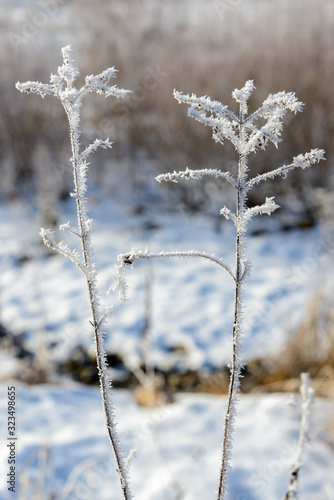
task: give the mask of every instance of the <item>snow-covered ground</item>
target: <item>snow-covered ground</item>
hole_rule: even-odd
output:
[[[13,364],[5,352],[1,356],[0,417],[1,500],[15,498],[6,489],[4,472],[8,466],[7,430],[7,387],[15,384],[17,391],[18,487],[24,488],[28,477],[38,483],[37,470],[44,467],[45,483],[54,487],[63,499],[121,499],[104,425],[99,389],[76,385],[30,387],[9,379]],[[38,235],[40,223],[35,211],[18,203],[0,206],[1,298],[1,322],[14,333],[25,332],[28,349],[43,349],[43,343],[55,345],[46,355],[58,361],[64,361],[79,344],[94,351],[88,319],[88,306],[82,277],[74,264],[58,256],[46,257]],[[137,447],[137,455],[131,466],[131,481],[138,500],[211,499],[217,487],[225,397],[202,395],[180,395],[174,403],[152,411],[138,407],[129,392],[114,390],[114,397],[122,443],[126,453]],[[152,286],[151,361],[164,368],[175,366],[198,369],[221,365],[229,361],[233,297],[233,287],[228,275],[211,263],[193,260],[172,259],[154,262],[151,270]],[[331,249],[331,239],[321,235],[317,229],[288,232],[270,232],[248,237],[248,255],[253,264],[253,273],[246,286],[244,359],[263,356],[278,349],[283,343],[291,327],[299,322],[315,281],[319,251],[326,255]],[[230,491],[232,500],[271,500],[283,498],[298,435],[300,417],[298,407],[289,408],[287,395],[242,395],[237,420]],[[214,253],[233,265],[234,255],[233,228],[225,223],[218,232],[216,222],[201,216],[190,216],[178,210],[168,216],[158,211],[146,216],[132,217],[129,210],[104,199],[91,201],[91,214],[95,220],[94,247],[100,274],[100,289],[104,292],[116,278],[116,256],[134,247],[153,250],[194,249]],[[114,303],[114,311],[107,330],[106,343],[108,351],[121,353],[127,359],[136,363],[140,350],[140,338],[145,312],[145,283],[147,268],[143,263],[127,271],[130,300],[125,304],[118,303],[116,294],[102,297],[103,304]],[[318,401],[313,414],[312,446],[308,448],[301,479],[301,500],[334,499],[334,483],[332,477],[334,454],[326,440],[326,426],[331,417],[330,402]],[[74,221],[71,199],[62,206],[61,222]],[[265,224],[274,229],[275,221],[267,218]],[[172,347],[184,347],[175,353]],[[30,498],[26,492],[22,498]]]
[[[234,228],[227,223],[217,232],[215,222],[202,216],[190,216],[178,211],[172,215],[157,213],[135,218],[124,208],[105,199],[91,205],[91,214],[95,221],[94,250],[99,271],[101,299],[104,305],[114,304],[114,312],[107,327],[106,344],[108,352],[116,352],[135,363],[140,351],[140,339],[145,317],[145,285],[148,273],[151,281],[151,361],[165,369],[175,366],[190,368],[218,367],[229,362],[230,356],[233,303],[233,284],[229,275],[216,265],[201,259],[173,259],[154,261],[149,268],[143,261],[125,271],[129,287],[129,301],[125,304],[117,302],[117,292],[110,295],[104,294],[116,278],[117,255],[133,248],[156,250],[200,250],[221,257],[233,267],[234,261]],[[34,351],[41,343],[54,345],[48,355],[56,361],[65,361],[77,346],[82,345],[89,351],[93,351],[92,334],[89,323],[88,306],[83,276],[72,262],[57,255],[46,257],[38,234],[40,223],[34,212],[20,204],[10,207],[2,205],[0,217],[1,322],[14,333],[24,332],[27,339],[27,347]],[[270,232],[248,238],[248,256],[253,265],[252,275],[247,283],[245,292],[244,349],[245,359],[264,356],[280,347],[304,313],[306,302],[315,284],[319,250],[324,254],[328,253],[333,245],[330,236],[321,236],[316,228],[289,232]],[[59,222],[73,221],[73,201],[64,204]],[[265,225],[270,228],[276,223],[267,217]],[[155,230],[146,230],[148,224],[158,226]],[[61,233],[58,238],[68,237]],[[180,354],[176,356],[174,347]]]
[[[57,499],[78,500],[95,498],[101,500],[121,500],[121,494],[104,426],[99,390],[75,385],[66,388],[47,386],[30,387],[20,383],[9,382],[16,385],[18,422],[17,433],[18,466],[17,471],[17,488],[23,490],[29,478],[36,486],[41,478],[37,474],[38,461],[45,486],[44,495],[37,498],[46,498],[46,490],[51,487],[58,492]],[[121,441],[126,455],[134,448],[138,451],[131,464],[131,484],[137,500],[214,499],[217,487],[221,446],[223,413],[226,403],[226,397],[203,395],[185,395],[178,397],[175,403],[153,410],[139,408],[127,391],[114,390],[114,397]],[[300,419],[298,406],[290,406],[287,395],[249,395],[241,397],[234,441],[233,468],[230,481],[231,500],[275,500],[283,498],[287,488],[289,471],[295,455]],[[300,477],[300,498],[304,500],[330,500],[334,499],[333,451],[326,442],[324,434],[325,416],[330,409],[329,404],[319,400],[313,412],[312,443],[307,446],[303,468]],[[0,387],[0,405],[1,439],[0,456],[1,468],[0,499],[7,500],[18,498],[6,490],[4,471],[8,470],[5,435],[7,384]],[[20,498],[31,498],[27,493]]]

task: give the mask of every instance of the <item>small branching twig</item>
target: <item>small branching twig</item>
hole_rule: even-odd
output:
[[[311,407],[314,401],[315,396],[314,391],[310,386],[310,377],[309,373],[301,373],[301,384],[300,389],[302,414],[300,430],[295,461],[291,468],[289,482],[289,487],[284,500],[298,500],[298,487],[299,475],[302,465],[302,459],[305,446],[309,439],[310,417]]]
[[[101,316],[99,305],[99,297],[97,287],[97,271],[93,257],[91,241],[92,220],[87,217],[86,198],[86,182],[88,165],[87,158],[100,147],[105,149],[113,147],[109,139],[103,140],[97,139],[80,153],[80,111],[82,104],[82,100],[87,93],[94,92],[109,97],[124,98],[129,91],[113,86],[109,86],[109,79],[117,77],[115,68],[109,68],[98,75],[91,75],[86,77],[84,85],[80,89],[74,88],[74,83],[79,74],[71,55],[71,49],[68,45],[62,49],[63,63],[58,69],[57,75],[51,75],[50,85],[37,82],[16,83],[16,88],[22,92],[39,94],[43,98],[49,94],[59,98],[65,110],[69,124],[72,155],[71,160],[73,171],[75,192],[71,194],[76,201],[78,228],[72,228],[68,222],[60,226],[61,230],[66,230],[80,239],[82,251],[81,258],[76,250],[71,250],[62,242],[56,243],[52,231],[42,228],[40,233],[45,244],[55,251],[71,259],[85,275],[88,291],[92,317],[90,323],[93,327],[96,345],[97,361],[103,405],[109,438],[114,452],[124,500],[128,500],[132,498],[129,485],[127,466],[120,448],[116,428],[114,412],[110,394],[110,382],[107,370],[107,364],[103,338],[103,326],[112,309],[108,308]]]
[[[174,95],[178,102],[189,104],[188,115],[207,126],[211,126],[213,139],[217,142],[223,143],[226,138],[233,144],[239,156],[239,165],[236,179],[229,175],[224,177],[236,188],[236,209],[234,213],[228,207],[223,207],[220,212],[226,219],[231,219],[236,227],[236,259],[234,275],[235,279],[235,289],[232,361],[230,367],[230,382],[223,437],[223,447],[217,500],[225,499],[227,495],[227,484],[231,458],[233,425],[235,419],[237,398],[242,368],[241,345],[242,296],[244,280],[245,244],[244,237],[248,221],[254,216],[265,213],[269,215],[278,208],[273,197],[267,198],[264,204],[250,208],[246,205],[248,191],[256,184],[263,180],[280,175],[284,176],[291,170],[298,167],[305,168],[324,159],[324,150],[313,150],[309,153],[296,157],[291,165],[282,167],[267,173],[248,180],[248,158],[251,153],[256,153],[258,148],[263,149],[271,142],[277,147],[281,140],[280,136],[283,124],[283,118],[287,111],[297,112],[302,110],[303,104],[299,102],[293,93],[280,92],[274,95],[269,95],[261,107],[254,113],[247,117],[248,109],[248,101],[255,87],[250,79],[241,90],[235,89],[231,95],[239,104],[239,115],[237,116],[220,103],[205,96],[199,98],[195,96],[183,95],[179,92],[174,91]],[[259,118],[265,119],[265,124],[258,129],[254,122]],[[189,178],[180,172],[177,179]],[[167,180],[178,180],[175,178]]]
[[[235,277],[230,267],[221,259],[214,256],[216,255],[210,255],[205,252],[193,251],[194,250],[186,251],[173,251],[149,252],[132,249],[130,252],[118,255],[118,260],[121,262],[119,266],[115,266],[118,272],[118,278],[108,290],[115,289],[117,286],[119,290],[119,300],[127,301],[127,296],[126,292],[127,288],[124,278],[124,268],[128,266],[132,266],[136,260],[145,259],[147,260],[152,259],[159,259],[176,257],[180,258],[185,257],[197,258],[199,257],[215,263],[227,271],[235,281]],[[246,276],[249,270],[250,266],[246,261],[243,264],[244,269],[243,278]]]
[[[174,96],[179,102],[189,104],[188,116],[212,128],[212,137],[217,142],[223,144],[226,139],[233,144],[239,158],[238,169],[235,177],[228,172],[210,169],[194,170],[187,168],[183,171],[161,174],[156,178],[158,182],[165,181],[177,182],[189,179],[200,179],[205,175],[223,178],[233,186],[236,192],[235,211],[225,206],[219,212],[227,219],[232,220],[236,229],[236,254],[234,270],[219,258],[200,252],[166,252],[154,253],[131,251],[120,256],[121,263],[118,267],[119,275],[118,281],[121,298],[125,298],[126,286],[124,278],[124,267],[133,264],[137,258],[159,258],[175,256],[182,257],[203,257],[209,259],[222,267],[231,275],[235,282],[232,360],[230,366],[230,380],[227,407],[224,423],[221,464],[217,500],[224,500],[227,496],[227,487],[232,447],[232,439],[240,379],[243,365],[241,355],[243,295],[243,287],[251,267],[245,255],[245,236],[248,222],[256,215],[265,214],[269,215],[278,208],[273,197],[266,198],[265,203],[251,208],[246,205],[248,191],[258,183],[279,175],[285,177],[289,171],[295,168],[306,168],[324,159],[324,150],[315,149],[306,154],[295,157],[290,165],[284,166],[256,176],[252,179],[248,179],[248,161],[250,155],[272,143],[277,147],[280,141],[284,115],[289,111],[296,113],[302,110],[303,104],[298,101],[294,93],[281,92],[269,96],[258,110],[248,116],[248,101],[255,87],[253,81],[249,80],[242,89],[233,91],[232,96],[240,106],[238,115],[229,110],[226,106],[205,96],[187,95],[174,91]],[[256,122],[260,119],[266,123],[258,128]]]

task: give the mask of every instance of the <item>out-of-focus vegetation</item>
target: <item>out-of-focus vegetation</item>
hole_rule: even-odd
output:
[[[95,180],[114,191],[121,192],[119,186],[130,187],[138,196],[139,204],[143,197],[140,191],[151,182],[155,174],[170,169],[217,167],[233,170],[236,159],[228,145],[221,147],[210,140],[210,130],[187,118],[185,111],[172,96],[173,89],[200,95],[206,94],[226,104],[231,104],[231,91],[249,79],[254,79],[257,90],[251,103],[255,110],[269,92],[293,91],[305,105],[303,114],[290,120],[284,127],[283,143],[276,153],[270,148],[254,161],[254,168],[259,171],[276,167],[302,152],[317,147],[326,149],[328,161],[304,173],[291,173],[289,183],[278,182],[275,191],[280,190],[277,200],[289,193],[291,202],[286,211],[300,211],[309,222],[316,220],[319,202],[312,192],[314,187],[330,188],[333,175],[334,95],[332,88],[334,77],[334,5],[332,0],[279,0],[210,1],[190,0],[161,2],[157,0],[54,0],[47,2],[3,2],[1,28],[2,36],[1,64],[0,169],[2,194],[10,198],[20,192],[22,181],[50,203],[65,193],[71,180],[71,172],[65,159],[69,157],[69,147],[62,111],[55,100],[49,99],[43,104],[36,95],[28,99],[18,94],[14,86],[16,81],[37,80],[47,82],[52,68],[59,63],[60,47],[70,43],[82,75],[99,72],[108,65],[119,69],[118,86],[134,90],[125,100],[110,103],[89,97],[94,103],[92,115],[84,115],[82,125],[88,142],[91,137],[108,137],[115,142],[112,154],[101,153],[101,164],[95,172]],[[208,183],[198,188],[198,197],[188,194],[188,186],[177,186],[180,201],[192,209],[210,209],[209,198],[215,199],[215,187]],[[249,203],[262,202],[264,195],[272,193],[269,182],[265,192],[255,193]]]

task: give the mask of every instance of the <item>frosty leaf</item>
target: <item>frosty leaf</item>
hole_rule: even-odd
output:
[[[92,218],[88,218],[85,222],[84,227],[85,227],[85,231],[88,232],[92,231],[93,227],[93,220]]]
[[[162,174],[158,175],[155,179],[160,183],[164,181],[168,182],[169,181],[176,183],[180,180],[185,179],[200,179],[204,176],[209,175],[213,176],[217,178],[223,178],[226,180],[236,188],[236,182],[232,175],[228,172],[223,172],[219,170],[215,169],[206,169],[192,170],[187,167],[185,171],[181,171],[177,172]]]
[[[189,94],[185,95],[178,91],[174,90],[173,94],[179,103],[184,103],[188,104],[193,108],[202,109],[212,114],[216,114],[220,118],[227,116],[231,119],[231,123],[235,123],[237,126],[238,120],[236,115],[225,105],[223,105],[218,101],[211,100],[211,98],[207,96],[198,97],[193,93],[191,97]]]
[[[113,311],[113,306],[106,306],[105,311],[100,320],[98,326],[100,327],[104,326],[103,325],[106,321],[111,315]]]
[[[240,107],[241,113],[246,114],[247,114],[248,110],[247,102],[249,99],[252,93],[255,88],[253,80],[247,80],[243,88],[239,90],[235,89],[232,93],[232,97],[239,103],[240,103]]]
[[[304,169],[322,160],[325,160],[324,153],[325,155],[325,151],[321,149],[312,149],[309,153],[303,154],[298,155],[298,156],[293,158],[293,163],[294,167],[300,167]]]
[[[111,290],[115,290],[117,287],[118,289],[118,300],[122,302],[126,302],[128,300],[127,293],[128,286],[127,285],[124,276],[124,268],[121,263],[121,265],[119,266],[115,266],[118,272],[118,277],[116,281],[113,284],[108,291],[109,294]]]
[[[125,462],[125,466],[128,471],[130,466],[130,465],[135,457],[136,457],[137,451],[136,449],[131,449],[127,457],[124,462]]]
[[[52,85],[47,84],[43,84],[39,82],[33,82],[29,81],[24,83],[17,82],[15,86],[19,91],[27,93],[35,93],[40,95],[43,99],[47,95],[51,95],[56,96],[57,92],[56,88]]]
[[[113,67],[109,68],[108,68],[99,74],[97,75],[87,75],[85,78],[85,82],[87,86],[91,85],[95,86],[104,85],[108,84],[110,78],[116,78],[117,76],[117,70]]]
[[[270,140],[277,148],[279,142],[281,142],[280,134],[281,132],[281,127],[277,126],[277,124],[272,123],[268,123],[251,135],[247,143],[246,150],[245,148],[244,154],[248,155],[252,152],[256,152],[258,147],[264,150]]]
[[[185,103],[190,105],[188,112],[188,116],[193,118],[202,123],[206,126],[210,126],[213,130],[213,137],[216,142],[224,143],[224,139],[229,139],[238,149],[239,143],[235,130],[238,125],[239,121],[235,114],[219,102],[211,100],[208,96],[197,97],[194,93],[192,96],[183,94],[174,90],[174,96],[178,101],[180,103]]]
[[[252,123],[259,118],[263,118],[268,121],[272,121],[281,124],[285,114],[289,111],[296,113],[298,112],[302,112],[304,104],[297,99],[294,93],[287,93],[284,91],[272,95],[271,93],[263,103],[261,107],[245,119],[245,124]]]
[[[87,158],[91,153],[96,151],[99,147],[105,149],[112,148],[113,143],[109,141],[109,137],[105,140],[95,139],[95,141],[86,148],[80,155],[80,159],[81,161]]]
[[[264,214],[264,213],[269,215],[276,210],[276,209],[280,207],[274,201],[274,197],[270,197],[270,198],[267,197],[265,203],[259,206],[252,207],[245,210],[244,219],[245,220],[249,220],[254,216],[260,214]]]
[[[85,264],[81,260],[78,254],[75,250],[69,250],[68,246],[62,242],[58,243],[54,240],[52,231],[48,229],[41,228],[40,233],[43,240],[44,244],[53,250],[71,259],[83,273],[87,276],[89,272]]]
[[[299,167],[304,169],[322,160],[325,160],[325,151],[321,149],[313,149],[308,153],[299,155],[293,158],[293,162],[289,165],[285,165],[276,169],[263,174],[260,174],[255,177],[247,182],[247,189],[249,189],[260,182],[279,175],[285,176],[289,171]]]
[[[238,220],[235,214],[229,209],[225,206],[220,210],[220,214],[224,216],[226,219],[230,219],[233,220],[234,223],[237,227],[238,225]]]
[[[270,94],[264,102],[262,106],[259,111],[261,116],[265,116],[269,112],[277,109],[288,110],[295,113],[302,112],[304,104],[297,99],[294,92],[290,92],[286,93],[284,90],[275,94]]]
[[[59,230],[64,231],[62,230],[66,230],[68,231],[72,234],[79,237],[80,239],[80,234],[78,232],[76,228],[71,227],[69,222],[62,224],[59,226]]]
[[[75,80],[80,74],[77,67],[74,65],[74,61],[71,55],[72,50],[70,45],[62,48],[63,61],[63,65],[58,68],[58,75],[67,82],[67,87],[71,88]]]
[[[242,265],[243,269],[240,281],[241,282],[245,280],[250,276],[252,268],[252,264],[247,260],[242,260]]]
[[[111,86],[108,85],[110,78],[116,78],[117,69],[116,71],[114,67],[105,70],[101,73],[97,75],[92,75],[86,76],[85,81],[85,86],[80,91],[85,94],[89,92],[94,92],[105,95],[106,97],[110,96],[114,96],[118,98],[124,98],[127,94],[132,92],[129,90],[121,89],[116,86],[117,85]]]

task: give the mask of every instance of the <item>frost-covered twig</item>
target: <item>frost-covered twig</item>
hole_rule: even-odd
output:
[[[63,63],[58,69],[57,75],[51,75],[51,84],[44,84],[37,82],[16,83],[16,88],[22,92],[39,94],[43,98],[47,95],[52,95],[59,98],[65,110],[69,124],[72,155],[71,160],[73,171],[75,191],[73,195],[76,201],[78,228],[72,228],[68,223],[61,225],[60,229],[65,229],[80,238],[82,250],[82,259],[75,250],[71,250],[63,243],[56,243],[50,230],[41,229],[41,233],[44,243],[56,251],[70,258],[84,274],[86,278],[92,317],[90,322],[93,327],[97,354],[97,364],[99,375],[103,406],[105,414],[108,434],[114,453],[124,499],[130,500],[132,496],[129,485],[127,466],[120,448],[116,427],[114,412],[110,392],[111,388],[107,368],[106,354],[104,349],[103,328],[104,323],[110,313],[110,307],[101,315],[99,304],[99,296],[97,288],[97,272],[93,256],[91,240],[92,220],[88,218],[85,198],[86,188],[86,181],[88,165],[86,160],[98,147],[111,148],[109,139],[103,140],[97,139],[80,153],[80,112],[83,97],[92,91],[105,96],[125,97],[129,91],[113,86],[109,86],[109,79],[117,77],[115,68],[109,68],[98,75],[91,75],[86,77],[84,86],[79,89],[74,87],[74,83],[79,74],[71,55],[71,47],[67,46],[62,49]]]
[[[282,176],[285,178],[288,172],[296,168],[300,168],[304,169],[313,165],[317,163],[322,160],[325,160],[324,154],[325,154],[324,150],[318,149],[313,149],[308,153],[299,155],[293,158],[293,162],[291,164],[283,166],[263,174],[258,175],[252,179],[247,182],[247,189],[251,188],[255,185],[265,180],[274,178],[276,176]]]
[[[162,174],[158,175],[155,179],[160,183],[163,181],[171,181],[176,183],[180,180],[185,179],[195,179],[200,180],[203,176],[208,175],[213,176],[217,178],[223,178],[226,180],[235,188],[237,187],[236,182],[233,176],[228,172],[223,172],[217,169],[208,169],[192,170],[186,167],[186,170],[177,172]]]
[[[224,423],[221,464],[217,500],[224,500],[227,496],[227,487],[231,456],[233,431],[242,367],[241,351],[242,303],[244,279],[249,274],[250,264],[245,265],[245,235],[248,223],[254,216],[265,213],[269,215],[278,208],[273,197],[268,197],[263,204],[249,208],[246,203],[248,191],[258,183],[278,175],[285,177],[288,172],[297,167],[306,168],[324,159],[324,150],[314,149],[307,154],[296,156],[291,164],[248,179],[248,157],[259,149],[265,149],[270,141],[277,147],[280,141],[284,115],[289,111],[295,113],[302,110],[303,104],[299,102],[294,93],[280,92],[269,96],[258,110],[248,116],[248,101],[255,87],[253,81],[249,79],[242,89],[234,89],[232,96],[240,106],[238,116],[232,112],[224,105],[205,96],[187,95],[174,91],[174,96],[179,102],[190,105],[187,115],[212,128],[212,137],[217,142],[223,143],[226,139],[232,142],[239,157],[238,171],[236,180],[229,172],[206,169],[181,171],[159,175],[156,180],[177,182],[183,179],[198,179],[205,175],[225,178],[236,190],[236,202],[234,211],[225,206],[219,211],[225,218],[232,220],[236,228],[236,252],[235,271],[229,273],[234,277],[235,286],[232,360],[230,366],[230,380],[227,407]],[[266,122],[258,128],[255,123],[259,120]]]
[[[127,295],[126,293],[127,289],[124,277],[124,267],[133,265],[137,259],[143,259],[145,260],[178,257],[178,258],[187,257],[197,258],[198,257],[206,259],[215,263],[227,271],[235,281],[235,276],[230,268],[222,259],[218,258],[214,255],[210,255],[205,252],[195,251],[192,250],[188,251],[171,251],[151,252],[132,249],[131,251],[118,256],[118,260],[121,262],[119,266],[116,266],[118,273],[118,279],[113,284],[110,289],[115,289],[117,286],[119,290],[119,300],[123,301],[127,300]]]
[[[97,139],[84,150],[80,155],[80,161],[82,161],[86,159],[91,153],[96,151],[99,147],[105,149],[112,148],[112,144],[109,140],[109,138],[105,140],[103,140]]]
[[[278,206],[274,201],[274,197],[270,197],[269,199],[267,196],[265,203],[261,205],[246,209],[244,215],[244,220],[250,220],[253,216],[261,214],[265,214],[269,215],[277,209],[279,208],[279,204]]]
[[[286,493],[285,500],[298,500],[298,489],[299,473],[302,466],[302,459],[305,446],[309,438],[310,420],[310,415],[312,403],[314,402],[314,391],[310,386],[310,377],[309,373],[301,373],[301,384],[300,389],[302,414],[300,430],[297,448],[296,458],[290,472],[289,485],[288,492]]]
[[[131,252],[124,254],[120,254],[117,259],[122,262],[123,265],[132,265],[136,259],[157,259],[161,258],[182,257],[200,257],[214,262],[222,267],[230,274],[233,279],[235,279],[233,273],[227,264],[224,263],[222,259],[218,258],[214,255],[210,255],[205,252],[195,251],[192,250],[188,251],[162,251],[157,253],[153,252],[142,251],[133,249]]]
[[[80,258],[79,253],[75,250],[70,250],[67,245],[62,242],[57,243],[54,239],[52,230],[41,228],[40,233],[39,233],[42,238],[45,245],[55,251],[67,257],[75,263],[80,270],[84,273],[87,278],[88,274],[88,269],[84,262]]]

